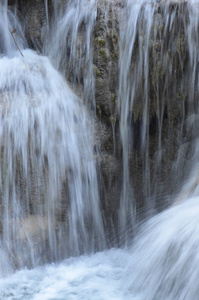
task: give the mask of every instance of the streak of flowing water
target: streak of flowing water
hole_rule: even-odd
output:
[[[16,30],[16,23],[17,25],[17,35],[22,37],[17,39],[19,47],[21,47],[25,45],[23,41],[23,35],[20,24],[18,23],[17,19],[13,13],[9,10],[8,9],[7,0],[2,0],[2,2],[0,6],[0,56],[3,52],[3,54],[9,56],[16,55],[16,52],[17,48],[13,39],[11,32],[13,32],[13,30]]]
[[[135,202],[132,185],[129,172],[129,165],[130,149],[132,142],[131,120],[136,118],[133,114],[133,110],[135,99],[140,88],[142,89],[142,97],[140,105],[143,106],[143,118],[141,147],[145,154],[145,163],[146,177],[149,176],[148,154],[149,124],[148,116],[149,94],[149,83],[148,79],[149,69],[149,54],[151,27],[153,22],[154,6],[151,2],[142,0],[134,1],[128,0],[126,11],[124,18],[124,23],[121,27],[120,58],[120,71],[119,94],[120,104],[119,102],[120,116],[120,131],[123,150],[123,185],[121,194],[119,218],[120,234],[123,242],[128,242],[129,238],[127,228],[133,228],[135,224],[136,212]],[[149,189],[147,183],[143,188]],[[146,183],[149,182],[147,177]]]
[[[1,40],[0,47],[0,51],[6,54],[7,55],[9,54],[12,42],[12,39],[10,34],[9,33],[9,22],[7,16],[7,11],[8,9],[7,4],[7,0],[3,0],[3,2],[1,6],[0,7],[0,42]]]
[[[96,18],[97,11],[96,0],[70,0],[65,4],[55,0],[53,1],[54,7],[54,22],[50,34],[49,42],[46,48],[46,53],[58,69],[65,73],[66,71],[66,76],[69,77],[73,88],[77,90],[77,86],[83,86],[82,96],[87,106],[95,109],[93,65],[93,50],[91,46],[91,35]],[[62,70],[63,66],[65,70]]]
[[[49,29],[49,18],[48,5],[48,0],[45,0],[45,9],[46,17],[47,29]]]

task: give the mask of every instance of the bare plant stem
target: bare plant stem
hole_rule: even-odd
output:
[[[15,28],[12,32],[11,30],[9,27],[9,30],[16,45],[19,51],[23,58],[24,56],[20,48],[17,43],[16,38],[15,40],[14,34],[16,31],[16,30]]]

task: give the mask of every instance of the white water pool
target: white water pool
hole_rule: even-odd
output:
[[[131,258],[129,251],[112,249],[107,251],[98,253],[88,256],[83,256],[66,260],[58,264],[52,264],[30,270],[24,270],[16,272],[15,274],[4,279],[0,279],[0,300],[14,300],[75,300],[118,300],[125,299],[138,300],[139,298],[134,297],[125,287],[125,279],[124,272],[125,268],[129,263]]]
[[[112,249],[90,255],[67,259],[60,263],[42,266],[29,270],[24,270],[18,271],[14,274],[0,280],[0,300],[195,300],[199,299],[199,196],[188,200],[157,215],[146,222],[131,249]]]

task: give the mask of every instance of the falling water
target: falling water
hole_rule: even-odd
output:
[[[9,26],[7,16],[7,1],[5,0],[3,0],[3,3],[0,8],[0,30],[1,42],[0,47],[1,52],[3,52],[7,54],[9,53],[9,49],[11,48],[11,44],[12,42],[11,37],[9,33]]]
[[[198,71],[197,67],[198,55],[198,20],[197,15],[198,7],[195,2],[177,3],[149,1],[127,1],[127,7],[121,27],[120,56],[120,78],[119,93],[120,131],[123,150],[123,186],[121,194],[119,218],[123,242],[129,241],[132,230],[140,217],[139,208],[141,206],[146,217],[161,207],[161,203],[170,204],[178,193],[192,168],[198,160],[198,147],[194,141],[198,136],[197,128],[198,102]],[[135,164],[135,160],[140,161],[142,171],[140,184],[137,179],[138,174],[132,174],[131,165]],[[142,192],[135,195],[134,188],[138,182]],[[165,164],[172,158],[173,164],[169,170]],[[176,132],[175,126],[180,126],[180,131]],[[191,134],[193,136],[191,144],[189,141]]]
[[[139,295],[138,299],[145,299],[149,300],[160,299],[166,299],[170,300],[179,299],[197,299],[199,294],[198,283],[199,274],[197,267],[199,263],[199,245],[198,232],[199,220],[198,215],[199,211],[198,196],[197,198],[187,199],[184,203],[179,206],[174,207],[166,211],[151,219],[142,229],[137,242],[133,247],[131,261],[127,267],[127,271],[131,278],[127,280],[126,288]]]
[[[0,7],[0,54],[4,54],[8,56],[17,55],[12,52],[15,52],[16,48],[14,45],[15,43],[11,33],[15,30],[16,30],[16,24],[18,25],[17,28],[17,34],[22,38],[18,38],[18,45],[20,46],[24,45],[23,39],[23,35],[20,24],[19,24],[17,19],[15,15],[9,10],[8,9],[7,0],[2,0],[3,2]],[[9,20],[8,17],[7,17],[9,14]]]
[[[154,1],[128,1],[120,30],[120,70],[119,93],[120,132],[123,151],[123,185],[121,193],[119,216],[119,226],[120,242],[127,248],[105,250],[105,240],[99,201],[97,177],[93,152],[93,143],[91,127],[92,118],[88,115],[82,102],[72,91],[52,64],[71,80],[73,88],[85,86],[81,92],[88,107],[94,108],[94,80],[92,72],[92,32],[97,12],[96,1],[68,1],[64,4],[54,0],[54,24],[49,30],[55,42],[50,41],[44,52],[50,57],[40,56],[27,48],[17,39],[18,44],[24,56],[20,54],[12,36],[13,20],[17,21],[10,11],[7,19],[7,0],[1,5],[0,14],[0,146],[1,152],[0,189],[0,299],[47,299],[101,299],[152,300],[156,299],[181,300],[197,299],[199,294],[198,285],[198,204],[198,100],[198,6],[194,3],[161,3]],[[137,210],[138,200],[134,194],[135,179],[131,174],[132,150],[135,145],[143,161],[142,185],[145,208],[152,207],[153,214],[161,193],[171,187],[167,194],[174,192],[175,201],[172,207],[150,219],[142,226],[133,240],[132,233],[140,217]],[[173,144],[178,144],[178,151],[172,156],[174,163],[169,174],[173,182],[162,172],[168,144],[170,148]],[[171,114],[174,104],[181,108],[179,116],[181,123],[179,134],[175,135],[173,131],[176,120]],[[155,120],[157,128],[154,153],[151,157],[151,120]],[[137,125],[139,133],[138,141],[134,130]],[[44,1],[47,15],[48,1]],[[81,46],[82,35],[86,42]],[[10,275],[16,268],[20,270]],[[163,133],[166,121],[168,126]],[[166,143],[162,138],[166,134]]]
[[[47,29],[49,29],[49,19],[48,6],[48,0],[45,0],[45,9],[46,17]]]
[[[121,195],[119,222],[122,240],[123,239],[126,243],[129,239],[127,228],[133,228],[135,224],[136,209],[132,185],[130,178],[129,169],[130,143],[134,142],[131,137],[131,120],[136,118],[133,114],[133,110],[135,99],[140,88],[143,89],[142,93],[141,106],[143,106],[143,119],[141,149],[146,153],[145,157],[146,163],[145,170],[147,178],[149,176],[148,163],[148,129],[149,125],[148,114],[149,88],[148,76],[149,70],[149,52],[151,28],[153,21],[154,7],[151,3],[151,1],[141,1],[127,1],[126,13],[124,17],[125,24],[121,27],[120,61],[120,83],[119,87],[120,109],[120,128],[123,151],[123,185]],[[150,188],[146,184],[146,189]],[[143,82],[143,78],[145,78],[145,82]]]
[[[54,20],[50,34],[48,45],[45,50],[47,54],[53,62],[57,69],[61,70],[71,82],[72,86],[84,98],[85,104],[95,110],[94,91],[93,60],[93,50],[91,46],[91,36],[96,18],[97,11],[96,0],[77,0],[75,1],[71,0],[67,1],[67,4],[55,0],[53,1],[54,9]]]
[[[30,299],[38,300],[42,298],[47,300],[52,299],[102,299],[107,300],[111,299],[144,300],[164,299],[173,300],[177,299],[182,300],[197,299],[199,294],[198,285],[198,281],[199,275],[197,266],[199,262],[198,247],[199,249],[198,235],[199,217],[198,219],[199,208],[198,203],[199,197],[190,199],[178,206],[173,207],[154,217],[143,226],[132,247],[127,250],[113,249],[95,254],[90,256],[80,256],[79,258],[66,260],[59,264],[43,266],[29,271],[25,270],[18,272],[4,280],[0,280],[1,289],[0,294],[2,300],[7,299]]]
[[[61,76],[51,65],[46,57],[39,56],[32,51],[21,48],[23,58],[17,50],[17,55],[11,58],[3,55],[0,60],[0,94],[1,126],[0,136],[1,146],[1,170],[0,174],[1,200],[0,206],[1,218],[2,247],[11,257],[13,266],[22,267],[26,266],[33,267],[44,262],[58,260],[69,255],[77,255],[81,253],[87,253],[104,247],[104,234],[99,205],[98,188],[95,165],[92,148],[92,137],[89,131],[90,126],[86,112],[80,100],[74,95]],[[17,46],[12,44],[11,51]]]

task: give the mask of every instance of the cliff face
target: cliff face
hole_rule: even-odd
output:
[[[197,55],[194,51],[198,46],[198,39],[190,18],[194,13],[186,2],[180,3],[171,1],[167,3],[163,1],[153,7],[151,14],[147,16],[147,6],[143,6],[139,11],[131,57],[125,80],[122,76],[122,63],[125,63],[125,49],[129,44],[128,35],[124,35],[128,28],[127,23],[132,17],[126,8],[126,1],[99,0],[97,4],[97,15],[91,38],[92,56],[92,71],[94,75],[93,91],[95,98],[95,106],[87,103],[88,109],[95,111],[96,139],[95,145],[100,183],[101,203],[105,221],[108,227],[117,226],[121,192],[125,173],[124,165],[125,155],[127,155],[129,181],[133,188],[133,196],[138,219],[142,219],[150,205],[152,213],[160,210],[170,204],[170,199],[180,191],[182,182],[186,179],[191,167],[194,150],[193,140],[197,138],[198,122],[196,116],[198,108],[197,99],[198,95],[197,84]],[[46,16],[47,8],[43,0],[29,1],[9,1],[10,6],[17,3],[20,18],[23,22],[27,39],[30,47],[42,52],[48,42],[48,24]],[[84,71],[88,69],[88,60],[84,60],[85,51],[78,52],[78,68],[74,68],[69,63],[71,56],[70,45],[67,45],[61,69],[74,90],[83,98],[92,99],[92,93],[87,97],[85,90],[86,80]],[[77,43],[81,51],[85,43],[85,24],[79,27]],[[48,2],[49,28],[53,25],[54,2]],[[125,119],[122,113],[122,106],[125,100],[128,113]],[[147,34],[147,19],[151,18],[150,30]],[[125,134],[128,138],[126,143],[123,136],[125,132],[123,126],[128,127]]]

